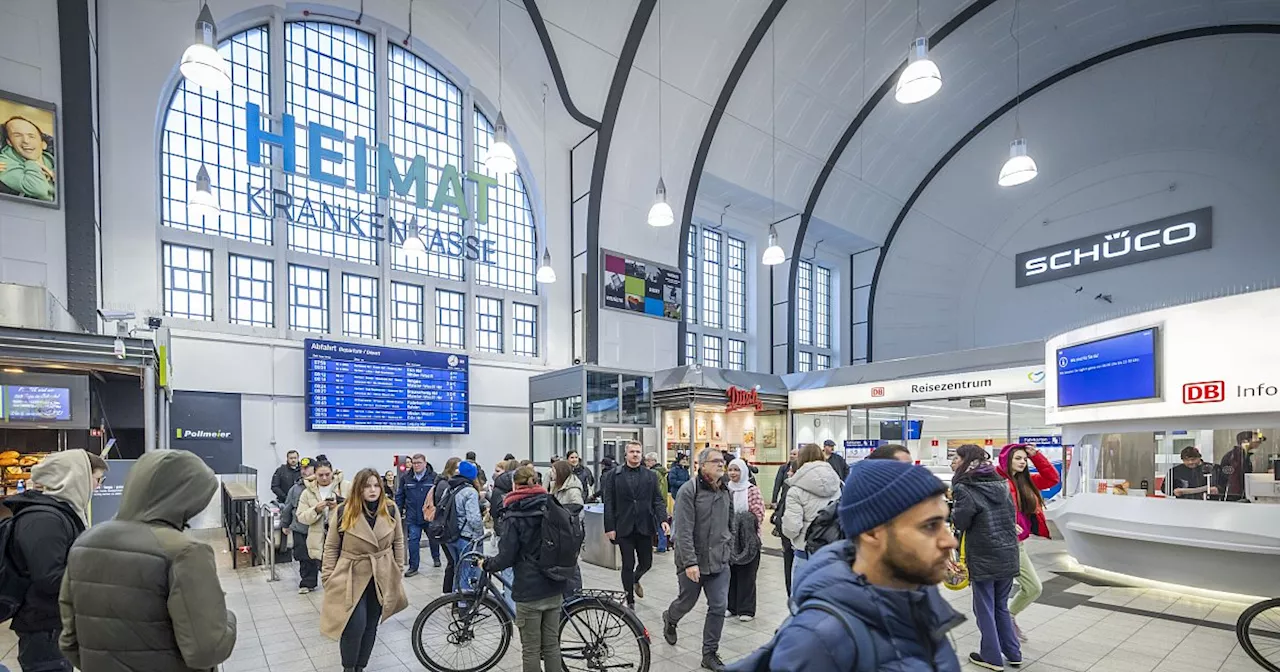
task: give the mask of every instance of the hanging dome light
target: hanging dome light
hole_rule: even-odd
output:
[[[1028,155],[1026,138],[1016,138],[1010,145],[1009,159],[1005,162],[999,174],[998,185],[1005,187],[1016,186],[1030,181],[1038,175],[1038,169],[1034,160]]]
[[[504,116],[500,111],[495,125],[494,140],[490,146],[484,158],[484,165],[489,172],[498,175],[505,175],[517,171],[517,160],[514,152],[507,140],[507,128]]]
[[[557,279],[556,274],[551,264],[551,256],[548,249],[544,251],[541,263],[536,274],[536,279],[538,283],[547,284],[555,283]]]
[[[762,264],[769,266],[774,266],[785,262],[785,253],[777,240],[777,235],[775,227],[771,225],[768,240],[768,246],[762,256]]]
[[[217,218],[220,214],[220,209],[217,197],[212,188],[211,179],[206,167],[202,163],[197,174],[195,188],[188,197],[188,213],[193,216],[207,218]]]
[[[942,80],[938,66],[929,58],[927,37],[918,37],[912,43],[908,63],[895,86],[895,98],[899,103],[910,104],[920,102],[935,95],[942,88]]]
[[[663,180],[660,176],[655,193],[655,199],[648,214],[647,219],[648,224],[653,227],[666,227],[674,224],[674,213],[667,201],[665,185]]]
[[[231,81],[227,64],[217,48],[217,40],[216,27],[207,3],[203,3],[195,24],[195,42],[184,52],[180,66],[180,71],[184,78],[202,88],[226,94],[231,91]]]
[[[424,261],[427,257],[427,249],[425,244],[418,232],[415,230],[408,233],[401,246],[402,251],[409,260],[416,261]]]

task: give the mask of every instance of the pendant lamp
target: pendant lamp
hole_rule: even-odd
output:
[[[545,250],[539,267],[536,274],[536,279],[538,283],[547,284],[555,283],[557,279],[554,269],[551,264],[551,257],[549,249]]]
[[[654,202],[649,211],[647,219],[648,224],[653,227],[666,227],[674,224],[674,213],[667,201],[667,197],[665,185],[663,180],[660,176],[656,189]]]
[[[769,266],[774,266],[785,262],[785,253],[782,248],[778,243],[778,238],[775,226],[771,225],[768,238],[768,246],[762,256],[762,264]]]
[[[1003,165],[998,178],[998,185],[1005,187],[1016,186],[1027,182],[1035,178],[1039,172],[1034,160],[1028,155],[1026,138],[1019,137],[1010,143],[1009,157]]]
[[[504,114],[500,110],[495,127],[494,140],[487,152],[484,159],[484,165],[489,172],[498,175],[505,175],[515,172],[517,168],[517,161],[513,149],[507,140],[507,129]]]
[[[942,88],[942,78],[937,65],[929,58],[927,37],[920,36],[912,42],[908,65],[903,71],[896,85],[895,98],[899,103],[912,104],[928,99],[937,93]]]
[[[218,50],[216,26],[207,4],[203,2],[195,24],[195,41],[184,52],[180,66],[180,71],[184,78],[202,89],[210,89],[216,92],[225,94],[231,91],[231,81],[227,63]]]
[[[187,206],[189,214],[196,217],[211,218],[217,218],[220,214],[220,209],[217,197],[212,188],[211,179],[206,167],[202,164],[197,173],[195,190],[189,195]]]
[[[409,261],[424,261],[427,257],[427,248],[417,229],[409,232],[401,246],[402,251]]]

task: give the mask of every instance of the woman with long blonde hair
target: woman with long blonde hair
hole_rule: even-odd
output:
[[[388,497],[380,475],[376,470],[367,468],[360,471],[352,483],[351,497],[334,512],[325,541],[321,577],[325,588],[320,623],[322,634],[340,642],[340,653],[344,672],[362,670],[368,665],[376,638],[378,625],[409,605],[402,585],[406,550],[400,513]]]

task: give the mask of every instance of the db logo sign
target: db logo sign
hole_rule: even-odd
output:
[[[1183,385],[1182,399],[1184,404],[1215,403],[1225,401],[1225,381],[1208,381],[1206,382],[1188,383]]]
[[[881,386],[871,387],[871,393],[870,393],[872,397],[885,397],[885,388]]]

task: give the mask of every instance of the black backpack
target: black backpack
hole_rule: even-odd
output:
[[[24,602],[31,583],[29,575],[24,574],[14,556],[13,539],[17,519],[28,513],[41,510],[58,514],[59,518],[65,518],[65,514],[58,508],[47,505],[30,505],[20,509],[17,514],[0,521],[0,621],[8,620],[15,616]]]
[[[837,510],[839,498],[831,502],[819,512],[806,531],[804,549],[810,556],[826,545],[844,538],[842,530],[840,529]]]
[[[429,521],[427,528],[427,538],[448,543],[456,541],[460,536],[460,530],[455,503],[457,490],[466,485],[451,487],[446,481],[443,485],[443,491],[435,504],[436,514],[433,520]]]
[[[576,504],[563,505],[552,496],[547,496],[545,505],[536,510],[521,512],[506,512],[505,516],[509,518],[538,516],[542,518],[540,537],[537,551],[529,556],[544,576],[552,581],[563,582],[573,578],[585,536],[582,518],[583,506]]]

